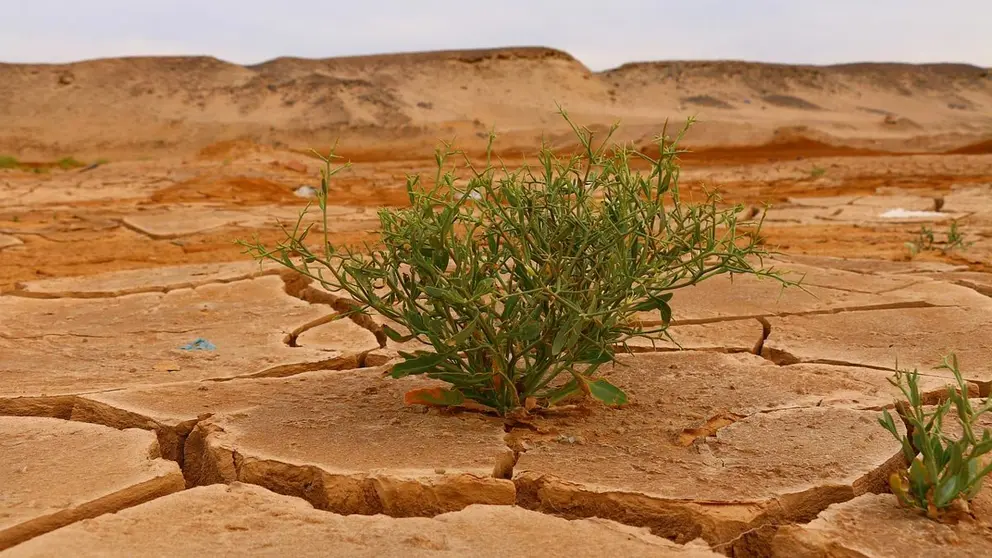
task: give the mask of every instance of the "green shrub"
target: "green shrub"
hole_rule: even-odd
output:
[[[817,166],[813,166],[810,173],[813,178],[819,178],[824,176],[827,172],[825,168]]]
[[[623,391],[595,373],[634,337],[664,338],[671,319],[670,302],[675,291],[723,273],[767,275],[784,282],[776,273],[751,266],[763,256],[756,231],[739,230],[736,215],[742,208],[718,209],[718,197],[708,193],[704,204],[684,202],[678,188],[677,144],[685,129],[673,140],[663,135],[656,140],[660,154],[657,160],[622,146],[606,148],[613,131],[595,148],[591,131],[578,127],[561,111],[581,144],[581,153],[562,157],[543,147],[538,156],[539,166],[513,170],[493,162],[491,133],[484,167],[446,145],[435,153],[437,168],[433,186],[423,186],[419,176],[409,176],[406,187],[410,208],[380,210],[381,245],[359,252],[334,246],[328,236],[326,206],[332,177],[344,167],[332,168],[333,152],[326,157],[317,202],[322,214],[322,237],[316,250],[305,244],[313,227],[301,228],[302,218],[277,247],[242,243],[255,258],[273,260],[316,280],[331,291],[343,291],[360,304],[362,313],[371,310],[403,327],[405,332],[386,327],[386,333],[393,341],[419,340],[432,349],[400,353],[404,361],[392,368],[393,377],[421,374],[447,382],[453,387],[408,393],[407,402],[444,406],[460,406],[468,400],[495,410],[500,415],[554,405],[574,396],[588,396],[613,406],[628,402]],[[657,312],[661,326],[640,328],[635,315],[640,312]],[[456,178],[457,169],[445,170],[453,156],[462,156],[467,184]],[[650,168],[646,175],[631,168],[635,159]]]
[[[0,155],[0,169],[13,169],[18,167],[20,163],[15,157],[3,155]]]
[[[956,382],[956,387],[948,386],[948,399],[940,405],[928,409],[924,404],[918,386],[918,371],[906,372],[897,370],[890,382],[901,390],[907,400],[896,403],[896,410],[907,431],[906,435],[900,434],[890,413],[886,409],[879,421],[901,444],[908,468],[892,475],[890,479],[890,488],[902,504],[923,511],[930,518],[937,519],[959,499],[966,503],[975,497],[981,488],[983,478],[992,471],[992,463],[983,466],[982,456],[992,451],[992,431],[985,428],[980,436],[974,431],[981,416],[992,409],[992,399],[988,398],[975,409],[969,398],[968,386],[961,376],[956,356],[945,357],[940,368],[950,370]],[[944,432],[944,420],[953,405],[962,434],[955,439]]]

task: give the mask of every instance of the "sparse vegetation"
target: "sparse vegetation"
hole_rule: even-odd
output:
[[[56,163],[57,166],[62,169],[67,170],[75,168],[80,168],[86,166],[86,164],[77,160],[70,156],[58,160]]]
[[[382,247],[366,246],[365,254],[333,246],[328,237],[326,206],[332,177],[345,167],[332,168],[333,151],[326,157],[317,201],[323,220],[321,247],[313,251],[306,243],[313,228],[301,228],[302,217],[279,245],[271,249],[256,242],[241,244],[258,259],[270,259],[317,280],[331,291],[343,291],[362,306],[356,312],[373,311],[406,329],[385,328],[392,341],[419,340],[433,349],[400,353],[405,360],[392,369],[393,377],[422,374],[450,383],[452,387],[407,394],[407,402],[453,407],[471,400],[503,415],[523,409],[550,406],[583,393],[611,406],[627,402],[625,393],[595,373],[634,337],[664,337],[671,318],[670,302],[675,291],[723,273],[768,275],[784,282],[774,271],[753,268],[751,258],[763,255],[754,235],[737,229],[738,207],[719,211],[715,194],[699,205],[689,205],[679,196],[678,139],[656,138],[661,155],[657,160],[623,147],[607,150],[608,137],[596,148],[590,131],[576,126],[561,112],[581,142],[581,154],[564,157],[542,148],[538,168],[509,169],[492,161],[492,134],[484,168],[476,168],[463,154],[446,146],[436,152],[437,171],[432,187],[422,185],[419,175],[407,178],[408,208],[379,210]],[[638,326],[634,314],[655,311],[664,325],[647,330]],[[455,170],[445,171],[454,156],[462,156],[470,179],[460,185]],[[651,164],[647,177],[630,168],[633,157]]]
[[[959,226],[956,220],[951,223],[947,233],[947,240],[940,247],[932,228],[925,225],[921,226],[914,239],[904,244],[909,251],[912,258],[922,252],[929,251],[940,251],[945,254],[955,250],[966,250],[972,243],[964,241],[964,235]]]
[[[813,178],[819,178],[825,175],[827,171],[824,167],[815,166],[811,169],[810,173]]]
[[[992,431],[984,429],[980,436],[975,432],[980,416],[992,409],[992,398],[988,398],[976,407],[970,399],[968,385],[960,373],[956,356],[945,357],[940,368],[951,371],[957,386],[948,386],[948,399],[935,407],[926,408],[919,390],[917,371],[896,371],[890,382],[899,388],[906,400],[896,403],[896,410],[907,431],[905,435],[900,433],[891,414],[886,409],[879,421],[900,443],[909,468],[893,474],[890,478],[890,487],[902,505],[918,509],[933,519],[938,519],[957,502],[963,503],[965,508],[981,489],[983,478],[992,472],[992,463],[983,464],[983,456],[992,450]],[[944,421],[953,406],[962,434],[956,438],[945,433]]]
[[[944,249],[947,252],[956,249],[966,249],[972,244],[969,242],[965,242],[963,232],[958,227],[958,223],[955,219],[950,226],[947,237],[947,243]]]
[[[85,167],[87,164],[78,160],[71,156],[62,158],[53,163],[27,163],[19,161],[16,157],[0,155],[0,169],[18,169],[39,174],[47,173],[52,167],[56,167],[66,170]],[[103,164],[109,162],[107,159],[99,159],[94,163]]]
[[[930,227],[923,225],[920,230],[916,233],[916,237],[912,240],[904,244],[910,252],[911,257],[915,256],[921,252],[933,250],[933,247],[935,239],[933,231]]]

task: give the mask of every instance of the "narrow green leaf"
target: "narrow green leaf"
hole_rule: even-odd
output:
[[[661,308],[662,305],[667,306],[667,300],[662,296],[648,295],[646,299],[642,300],[638,304],[634,306],[633,311],[638,312],[645,312]],[[669,300],[671,297],[671,293],[666,293]]]
[[[613,361],[613,355],[611,351],[602,348],[598,346],[591,346],[576,355],[576,361],[578,362],[592,364],[604,364]]]
[[[410,375],[416,375],[425,373],[434,369],[447,358],[447,355],[434,353],[423,353],[418,356],[406,360],[395,365],[390,373],[393,378],[401,378]]]
[[[882,417],[878,419],[879,423],[887,430],[891,433],[897,438],[899,438],[899,434],[892,417],[888,410],[883,410]]]
[[[658,307],[663,324],[667,326],[671,321],[672,316],[672,312],[671,308],[667,302],[663,300],[659,300],[659,307]]]
[[[525,342],[530,342],[536,340],[542,332],[542,324],[540,323],[531,321],[523,325],[519,332],[520,339]]]
[[[426,323],[422,316],[419,312],[415,311],[406,313],[405,317],[409,326],[416,332],[426,332],[427,328]]]
[[[613,406],[625,405],[628,401],[626,394],[621,390],[613,385],[605,379],[598,379],[587,383],[589,390],[591,396],[605,404]]]
[[[572,333],[572,329],[568,328],[562,327],[555,336],[552,343],[551,352],[555,357],[561,353]]]
[[[391,340],[395,342],[401,343],[409,341],[415,338],[417,336],[415,334],[403,335],[394,329],[387,325],[383,325],[382,329],[386,336]]]
[[[508,296],[504,304],[504,308],[501,317],[504,320],[508,320],[513,314],[513,312],[517,305],[520,298],[519,293]]]
[[[441,301],[457,304],[465,304],[467,301],[451,289],[443,289],[431,286],[423,286],[423,291],[430,296]]]
[[[939,508],[944,508],[953,500],[957,497],[959,489],[959,477],[955,475],[946,478],[937,484],[935,492],[934,504]]]
[[[468,339],[475,331],[477,322],[473,320],[466,327],[450,338],[448,340],[448,344],[453,347],[456,347]]]
[[[914,460],[911,465],[909,471],[910,488],[915,497],[921,499],[925,499],[928,486],[926,470],[921,460]]]
[[[548,392],[545,396],[549,405],[554,405],[568,397],[579,392],[580,388],[578,383],[574,378],[562,386]]]
[[[443,273],[447,268],[449,261],[450,257],[447,250],[440,249],[434,251],[432,259],[433,264],[438,271]]]

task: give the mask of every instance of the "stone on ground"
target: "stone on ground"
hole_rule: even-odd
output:
[[[158,445],[153,433],[140,430],[117,430],[97,425],[34,417],[0,417],[0,550],[80,520],[114,512],[183,489],[183,478],[177,464],[160,458]]]

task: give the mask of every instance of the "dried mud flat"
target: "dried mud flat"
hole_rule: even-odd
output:
[[[717,186],[728,202],[771,203],[765,225],[766,243],[780,253],[767,263],[803,276],[804,291],[746,278],[714,279],[675,295],[672,336],[683,346],[639,344],[606,374],[632,396],[625,409],[581,406],[543,415],[523,426],[471,412],[442,412],[403,405],[403,393],[432,381],[383,377],[395,354],[364,323],[320,321],[331,308],[280,270],[248,261],[234,241],[256,235],[271,243],[304,203],[293,191],[316,183],[317,164],[298,152],[247,142],[223,143],[184,158],[161,153],[149,160],[121,160],[79,170],[0,169],[0,556],[318,555],[323,556],[603,556],[606,552],[627,556],[992,556],[992,489],[986,488],[973,505],[976,519],[936,525],[895,506],[886,479],[900,464],[900,446],[876,422],[897,393],[887,381],[893,365],[919,369],[926,398],[941,401],[950,375],[937,367],[943,354],[955,352],[974,391],[988,396],[992,380],[992,154],[870,154],[812,145],[797,158],[795,145],[719,149],[688,158],[682,177],[688,191]],[[377,208],[405,204],[405,173],[431,170],[428,161],[393,160],[376,150],[332,183],[330,232],[339,243],[358,243],[375,236]],[[909,259],[904,245],[924,223],[943,235],[952,219],[959,220],[970,247],[945,254],[931,250]],[[890,211],[930,211],[922,217]],[[194,351],[198,338],[213,344]]]

